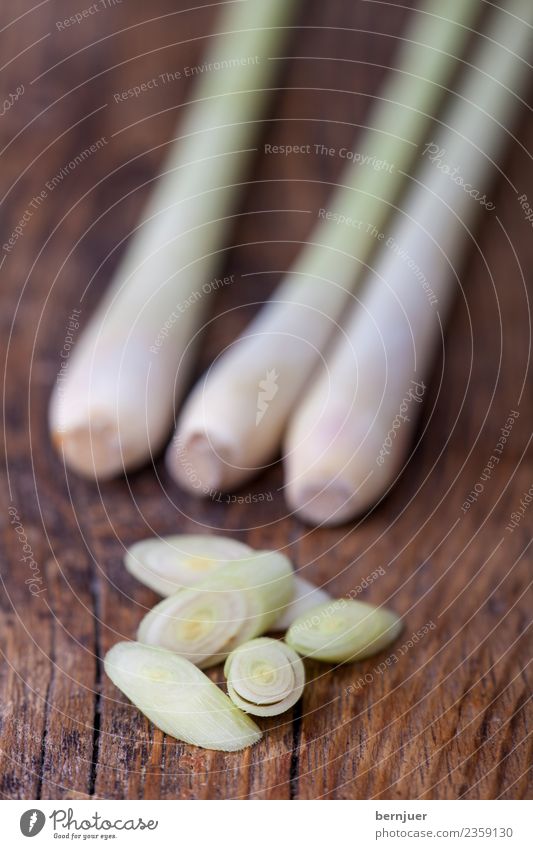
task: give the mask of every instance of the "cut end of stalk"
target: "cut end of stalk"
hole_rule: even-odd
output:
[[[101,418],[96,420],[88,428],[85,424],[73,425],[63,430],[53,430],[51,436],[54,446],[69,468],[78,474],[88,478],[109,479],[122,473],[124,469],[134,458],[134,452],[128,450],[128,446],[120,441],[118,430],[114,422]]]
[[[333,526],[341,524],[352,518],[355,513],[362,512],[367,504],[366,499],[360,499],[348,483],[339,479],[334,481],[323,480],[311,482],[307,481],[301,485],[288,485],[286,492],[287,500],[291,509],[296,512],[301,519],[313,525],[322,524]],[[360,506],[354,503],[360,500]]]
[[[185,489],[195,495],[202,496],[214,491],[224,490],[233,485],[232,474],[235,470],[232,464],[232,459],[234,452],[231,446],[217,437],[212,437],[205,432],[195,431],[178,444],[175,439],[167,449],[166,460],[167,468],[172,477]]]

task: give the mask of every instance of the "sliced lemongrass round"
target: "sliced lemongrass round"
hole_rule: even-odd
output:
[[[377,653],[394,641],[401,631],[403,624],[401,618],[390,610],[353,600],[339,599],[321,605],[309,611],[295,621],[286,633],[285,641],[302,656],[334,663],[341,663],[363,659]]]
[[[283,614],[294,596],[295,577],[290,560],[279,552],[265,551],[255,553],[247,558],[233,561],[212,575],[212,587],[219,586],[219,578],[222,586],[229,583],[245,592],[249,605],[249,616],[235,636],[228,642],[227,654],[241,644],[259,636],[274,626],[276,622]]]
[[[192,588],[181,591],[158,604],[141,622],[138,632],[139,641],[147,644],[160,646],[175,652],[201,667],[219,662],[226,656],[217,654],[237,634],[248,615],[249,608],[245,594],[237,592],[223,592],[197,591]]]
[[[135,642],[120,642],[107,653],[104,663],[105,671],[113,682],[151,722],[164,732],[179,740],[207,749],[227,751],[237,751],[254,744],[261,739],[261,732],[252,720],[236,707],[226,695],[203,673],[187,660],[165,649],[143,645]]]
[[[146,539],[133,544],[126,552],[124,562],[129,572],[140,581],[161,595],[166,596],[172,595],[180,589],[196,585],[207,575],[229,561],[245,556],[253,550],[244,543],[227,537],[212,535],[173,535],[164,537]]]
[[[238,645],[263,633],[273,625],[293,596],[293,572],[289,559],[277,552],[257,552],[245,558],[229,562],[207,576],[195,587],[181,590],[158,604],[145,616],[139,627],[138,638],[143,643],[162,646],[178,653],[204,669],[221,661]]]
[[[294,650],[281,641],[268,638],[257,638],[240,646],[230,654],[225,663],[224,672],[227,679],[228,693],[233,703],[246,712],[260,716],[273,716],[284,712],[293,706],[301,696],[305,685],[305,672],[302,660]]]
[[[331,600],[330,594],[326,591],[314,585],[305,579],[295,575],[294,578],[294,594],[293,598],[279,619],[273,624],[273,630],[280,631],[285,631],[291,626],[293,622],[308,610],[321,604]]]

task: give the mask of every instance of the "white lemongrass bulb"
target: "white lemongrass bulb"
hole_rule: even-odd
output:
[[[484,196],[520,105],[520,97],[531,71],[524,59],[530,46],[533,5],[529,0],[510,0],[499,10],[494,9],[491,29],[477,50],[434,140],[429,143],[404,203],[380,249],[358,305],[354,307],[326,360],[327,369],[311,388],[292,416],[284,446],[286,495],[291,507],[309,522],[331,524],[343,522],[367,509],[386,493],[405,462],[436,350],[442,343],[442,332],[457,285],[457,270],[469,240],[471,226],[487,200]]]
[[[138,630],[138,641],[152,645],[158,645],[176,652],[202,668],[206,668],[222,661],[238,645],[266,632],[280,616],[293,597],[293,571],[289,559],[277,552],[260,552],[222,566],[193,588],[181,590],[156,605],[143,619]]]
[[[124,560],[127,569],[136,578],[162,596],[172,595],[182,588],[194,586],[215,570],[233,560],[247,556],[253,551],[249,546],[232,538],[215,535],[172,535],[164,537],[152,537],[135,543],[127,549]]]
[[[122,642],[117,644],[107,653],[104,663],[105,672],[113,682],[147,718],[166,734],[192,745],[207,749],[227,751],[237,751],[252,745],[261,739],[261,732],[252,720],[244,713],[203,673],[187,660],[171,652],[134,642]]]
[[[172,475],[193,494],[201,495],[213,490],[234,488],[256,473],[265,464],[271,461],[279,448],[284,429],[298,397],[319,360],[358,283],[360,274],[376,243],[376,235],[384,226],[390,210],[405,180],[405,175],[424,137],[456,65],[455,57],[460,54],[481,3],[476,0],[447,0],[444,13],[441,0],[427,0],[413,14],[397,63],[398,70],[389,72],[368,121],[368,127],[358,141],[358,151],[375,162],[389,163],[390,168],[375,169],[350,162],[293,267],[251,325],[223,355],[194,389],[181,414],[174,439],[167,452],[167,464]],[[340,224],[339,219],[353,223]]]
[[[355,600],[338,599],[326,603],[308,611],[290,626],[284,641],[302,656],[331,663],[342,663],[365,659],[379,652],[395,640],[402,630],[403,624],[401,618],[391,611]]]
[[[230,654],[225,663],[224,671],[227,681],[228,695],[235,705],[247,713],[264,717],[278,715],[291,708],[301,697],[305,683],[305,670],[302,660],[296,652],[281,641],[269,638],[258,638],[241,645]]]
[[[239,189],[260,125],[260,119],[279,62],[271,61],[278,51],[299,0],[241,0],[223,5],[224,14],[219,23],[220,33],[210,40],[205,73],[199,75],[194,94],[150,200],[111,285],[76,344],[75,349],[52,394],[49,417],[52,439],[68,465],[77,472],[90,477],[107,478],[148,461],[162,446],[172,426],[175,402],[186,383],[194,342],[203,323],[212,280],[219,263]]]
[[[294,621],[306,612],[306,611],[330,600],[331,598],[330,594],[323,589],[314,585],[305,579],[295,575],[294,578],[294,596],[281,616],[273,625],[273,630],[278,631],[286,631]]]

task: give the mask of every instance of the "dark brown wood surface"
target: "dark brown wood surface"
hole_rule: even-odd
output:
[[[56,23],[76,11],[69,0],[31,4],[25,0],[4,0],[0,14],[3,96],[24,85],[24,92],[1,117],[2,245],[28,210],[32,211],[12,252],[1,251],[1,343],[4,353],[4,475],[1,495],[0,792],[3,798],[394,798],[523,798],[531,796],[531,582],[533,506],[511,533],[506,527],[533,483],[531,435],[533,411],[530,309],[533,233],[516,197],[524,192],[533,200],[533,117],[526,105],[492,194],[497,211],[484,214],[459,275],[464,290],[454,309],[410,462],[394,492],[365,519],[339,529],[309,529],[285,512],[279,464],[239,494],[270,492],[273,500],[251,506],[187,498],[169,479],[162,464],[99,487],[66,473],[48,442],[47,402],[59,367],[69,317],[76,308],[86,320],[118,261],[121,241],[134,225],[192,87],[185,78],[119,103],[113,95],[153,77],[197,64],[215,21],[215,7],[165,0],[116,2],[64,30]],[[363,584],[359,598],[389,605],[405,616],[406,632],[394,649],[399,657],[384,670],[377,665],[391,654],[337,669],[310,663],[303,701],[289,714],[264,722],[265,739],[250,751],[229,755],[198,750],[164,736],[124,700],[103,674],[102,657],[114,641],[132,638],[143,612],[157,600],[122,568],[123,547],[150,533],[197,532],[207,525],[258,546],[285,549],[305,575],[341,595]],[[263,144],[351,144],[364,120],[409,11],[405,3],[307,0],[280,64],[280,78],[252,171],[254,183],[244,194],[223,273],[235,275],[235,283],[212,298],[213,321],[205,339],[198,374],[245,324],[291,262],[314,217],[294,210],[318,210],[343,165],[337,157],[264,155]],[[461,507],[480,478],[512,410],[519,412],[497,466],[468,512]],[[31,208],[31,201],[81,150],[104,136],[106,144]],[[426,630],[402,655],[401,647],[413,633]]]

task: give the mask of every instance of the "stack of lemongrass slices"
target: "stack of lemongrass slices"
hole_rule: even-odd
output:
[[[105,657],[105,671],[117,687],[160,729],[179,740],[208,749],[237,751],[259,741],[262,733],[248,715],[271,717],[289,710],[301,697],[305,683],[304,657],[339,664],[368,657],[382,650],[400,634],[402,620],[390,611],[352,600],[331,598],[328,593],[294,574],[290,559],[276,551],[255,551],[246,545],[226,537],[181,535],[143,540],[133,545],[126,553],[125,566],[138,580],[166,597],[143,618],[138,629],[138,642],[117,643]],[[225,662],[228,696],[200,670]],[[261,636],[268,632],[286,631],[285,641]]]

